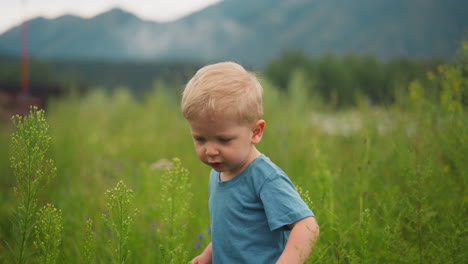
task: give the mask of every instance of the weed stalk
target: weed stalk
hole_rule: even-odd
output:
[[[60,253],[60,247],[62,240],[63,223],[62,222],[62,212],[54,207],[51,203],[46,205],[37,212],[38,220],[35,229],[36,239],[34,242],[34,244],[39,251],[39,263],[44,264],[55,264],[58,257]]]
[[[107,200],[106,207],[108,214],[102,215],[107,226],[110,230],[113,237],[114,235],[114,241],[109,240],[109,244],[113,245],[112,254],[113,263],[125,264],[129,258],[131,253],[128,247],[128,243],[129,235],[137,210],[135,209],[133,214],[131,214],[131,201],[133,198],[133,191],[127,188],[123,181],[119,181],[114,189],[109,190],[105,193]]]
[[[45,160],[45,154],[49,148],[50,138],[48,132],[49,126],[44,118],[45,114],[44,110],[38,110],[36,106],[31,106],[29,114],[24,117],[16,115],[12,117],[12,121],[17,130],[11,136],[11,154],[10,161],[16,181],[16,185],[14,191],[18,204],[15,214],[14,225],[16,237],[16,248],[9,247],[13,254],[14,262],[18,264],[23,264],[31,254],[28,245],[31,233],[35,224],[35,218],[37,211],[37,199],[38,193],[45,181],[55,176],[56,170],[52,160]]]

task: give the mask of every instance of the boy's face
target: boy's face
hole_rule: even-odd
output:
[[[196,152],[201,161],[210,166],[217,171],[222,173],[223,179],[231,179],[242,171],[260,154],[254,146],[260,142],[263,133],[265,122],[262,120],[257,121],[254,125],[241,125],[237,122],[220,117],[218,118],[213,118],[189,120],[189,123]]]

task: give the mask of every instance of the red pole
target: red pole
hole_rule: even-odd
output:
[[[22,37],[21,40],[21,88],[22,94],[27,95],[29,91],[29,70],[28,49],[28,39],[27,37],[28,33],[27,22],[25,17],[23,23],[22,21],[21,32]],[[22,2],[25,3],[25,1]]]

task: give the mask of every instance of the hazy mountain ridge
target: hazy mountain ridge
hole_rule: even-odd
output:
[[[66,15],[52,20],[37,18],[29,21],[29,50],[32,55],[44,58],[98,58],[116,60],[186,60],[206,62],[221,60],[233,60],[252,65],[262,65],[286,49],[301,49],[313,55],[329,51],[340,54],[351,52],[373,54],[380,58],[387,58],[396,56],[443,57],[449,58],[453,56],[462,39],[467,37],[468,18],[465,14],[468,9],[468,2],[460,0],[359,0],[352,1],[336,0],[261,0],[255,1],[237,0],[226,0],[173,22],[159,23],[143,20],[132,14],[120,9],[114,9],[89,19]],[[15,27],[0,36],[0,53],[18,54],[20,50],[21,28]]]

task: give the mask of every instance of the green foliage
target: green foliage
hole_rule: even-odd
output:
[[[34,58],[29,61],[29,74],[30,91],[34,94],[46,92],[51,89],[57,89],[57,92],[74,92],[75,89],[82,91],[99,87],[111,90],[118,87],[129,87],[134,95],[142,96],[152,88],[155,82],[159,81],[166,83],[170,83],[174,85],[173,93],[180,92],[175,86],[182,86],[183,82],[191,77],[198,65],[191,62],[137,62],[130,61],[120,62],[100,60],[82,60],[78,59],[72,60],[47,60]],[[21,59],[16,57],[8,57],[0,55],[0,85],[3,90],[9,90],[13,92],[20,88],[21,72]]]
[[[284,90],[290,90],[294,88],[294,80],[298,77],[296,72],[300,71],[305,79],[302,84],[309,95],[318,96],[333,106],[343,107],[356,106],[359,102],[360,96],[364,96],[370,103],[380,105],[388,105],[394,102],[396,93],[414,79],[424,76],[425,72],[432,67],[432,63],[404,58],[395,58],[385,62],[378,61],[375,57],[351,54],[340,57],[330,54],[326,54],[320,57],[311,57],[302,52],[290,51],[271,61],[266,67],[265,74],[275,85]]]
[[[369,209],[365,209],[361,214],[360,223],[360,242],[361,248],[360,253],[361,259],[360,263],[368,263],[368,253],[369,233],[369,229],[371,218],[371,214]]]
[[[93,230],[93,223],[92,219],[88,219],[86,222],[83,251],[84,263],[85,263],[89,264],[94,262],[93,261],[95,257],[96,251],[95,253],[96,247],[96,241],[95,236]]]
[[[63,227],[62,218],[62,212],[54,207],[52,204],[48,204],[40,209],[38,213],[38,221],[35,227],[36,239],[33,244],[39,249],[39,263],[44,264],[52,264],[56,263],[60,252],[60,248],[62,240],[61,238],[62,234]]]
[[[16,263],[25,263],[30,254],[29,249],[29,238],[36,222],[35,218],[37,210],[37,199],[39,191],[48,180],[56,175],[56,171],[52,159],[46,160],[45,155],[49,147],[50,137],[48,133],[49,126],[45,119],[43,110],[38,110],[37,107],[31,107],[29,115],[22,117],[17,115],[12,118],[16,130],[11,136],[11,155],[10,160],[14,175],[16,179],[16,185],[14,191],[18,205],[15,214],[14,222],[16,245],[14,257]]]
[[[467,263],[467,195],[468,167],[466,161],[468,150],[468,118],[466,105],[468,52],[464,51],[456,62],[444,65],[399,88],[394,102],[384,107],[369,105],[359,94],[356,107],[341,109],[316,97],[317,90],[307,88],[311,82],[308,72],[300,69],[294,71],[294,77],[287,81],[288,90],[282,90],[267,77],[262,80],[265,90],[265,117],[267,126],[259,149],[286,171],[315,214],[321,233],[307,263]],[[113,252],[121,246],[121,252],[127,263],[185,263],[203,250],[200,246],[209,242],[209,229],[207,179],[209,168],[200,163],[194,151],[188,127],[179,110],[179,101],[165,84],[158,83],[140,102],[127,90],[93,91],[81,98],[70,97],[52,101],[49,105],[47,119],[51,125],[51,154],[60,173],[51,184],[52,191],[40,195],[36,200],[54,200],[62,211],[63,230],[60,259],[67,263],[109,263],[114,257]],[[0,235],[9,243],[16,238],[7,221],[15,210],[15,194],[8,191],[10,187],[1,185]],[[133,188],[132,196],[122,184],[108,192],[118,198],[108,201],[104,195],[106,188],[122,180]],[[18,163],[28,146],[25,141],[12,149]],[[120,212],[116,201],[129,201]],[[17,175],[4,170],[1,174],[12,179]],[[108,212],[105,222],[99,217],[103,211]],[[168,163],[165,159],[176,156],[181,158]],[[0,257],[8,250],[1,244]],[[133,214],[134,206],[139,208],[138,216]],[[49,168],[44,159],[40,168]],[[27,249],[23,256],[31,255],[32,250]],[[300,95],[308,93],[312,100]],[[33,255],[31,262],[40,260]]]
[[[35,59],[31,59],[29,62],[29,73],[30,71],[29,79],[30,83],[34,86],[42,86],[46,85],[57,86],[60,82],[59,78],[52,70],[49,64],[48,64],[43,61]],[[16,87],[20,87],[21,73],[21,58],[0,56],[0,84],[12,86]],[[1,88],[7,88],[6,86]]]
[[[131,252],[128,248],[128,242],[131,229],[134,222],[134,218],[136,213],[136,208],[133,213],[131,201],[133,197],[133,191],[127,188],[123,181],[119,181],[114,189],[108,190],[105,194],[107,203],[106,204],[106,212],[103,216],[107,227],[109,228],[111,236],[109,243],[112,248],[112,262],[121,264],[128,263]],[[87,252],[85,256],[89,259]]]
[[[173,84],[174,89],[176,85],[182,85],[195,71],[200,65],[190,62],[150,62],[126,61],[120,62],[100,60],[60,60],[48,61],[47,63],[54,73],[60,76],[72,78],[79,83],[83,83],[91,87],[103,87],[110,90],[116,87],[129,87],[133,93],[141,96],[146,92],[150,91],[156,81],[160,81]]]
[[[187,260],[189,252],[181,242],[185,238],[191,218],[190,204],[193,197],[191,190],[191,184],[189,183],[188,172],[182,165],[180,159],[173,159],[171,168],[166,169],[161,178],[161,196],[158,207],[161,214],[161,219],[159,225],[158,231],[160,238],[160,263],[168,263],[172,264],[183,263]]]

